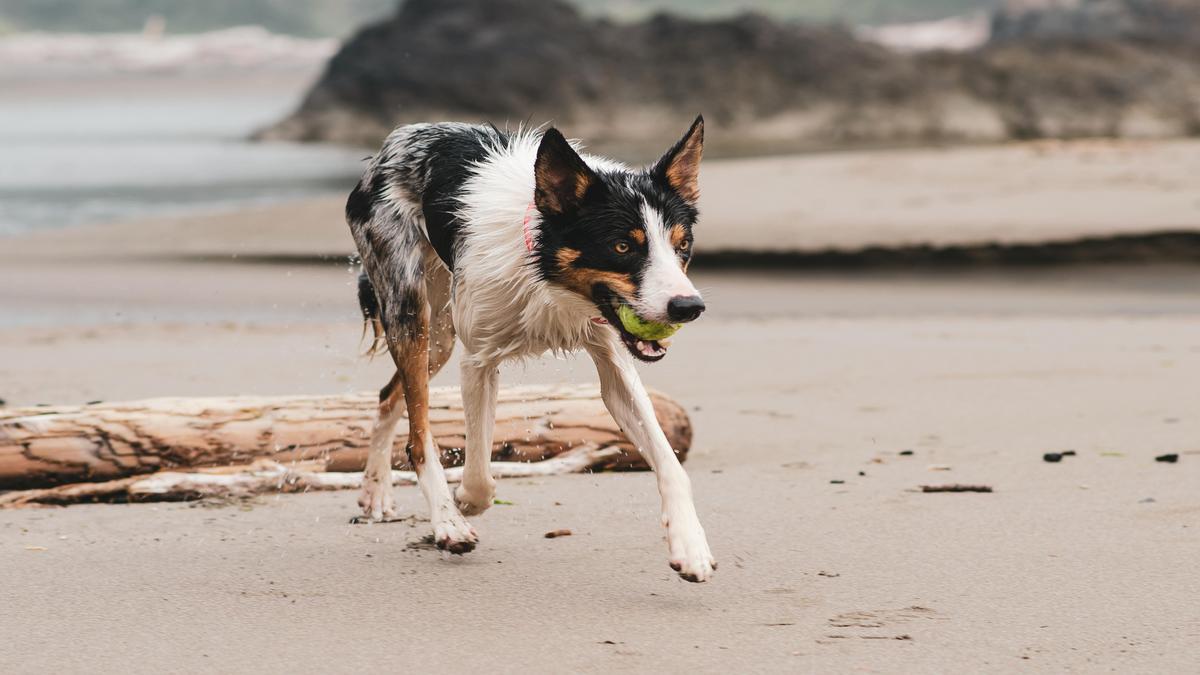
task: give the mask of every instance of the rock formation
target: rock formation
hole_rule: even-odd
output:
[[[607,152],[641,160],[674,137],[698,111],[709,121],[709,153],[734,154],[840,146],[999,141],[1017,138],[1100,136],[1181,136],[1200,132],[1200,23],[1182,20],[1196,14],[1200,0],[1062,0],[1005,7],[994,20],[995,38],[978,50],[898,54],[839,28],[777,22],[752,13],[718,21],[659,15],[629,25],[585,17],[561,0],[407,0],[394,17],[365,28],[344,45],[294,114],[260,134],[261,138],[337,142],[375,146],[395,124],[434,119],[490,121],[502,126],[551,121]],[[1115,5],[1123,18],[1100,22]],[[1058,25],[1085,27],[1060,31]]]

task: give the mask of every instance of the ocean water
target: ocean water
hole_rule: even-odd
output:
[[[0,236],[35,230],[187,212],[225,209],[349,191],[361,170],[364,150],[311,144],[259,143],[246,140],[251,132],[285,115],[298,102],[305,81],[290,77],[258,87],[237,81],[236,86],[225,86],[219,81],[178,81],[159,77],[133,83],[116,79],[110,88],[104,82],[71,80],[12,87],[0,84]]]

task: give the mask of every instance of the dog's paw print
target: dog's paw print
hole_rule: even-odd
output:
[[[903,608],[844,612],[828,619],[827,624],[833,630],[818,642],[827,644],[847,640],[881,640],[912,641],[912,636],[904,630],[907,624],[928,620],[947,620],[944,616],[932,609],[916,605]]]

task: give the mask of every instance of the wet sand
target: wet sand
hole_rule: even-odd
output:
[[[473,519],[482,536],[481,549],[460,560],[420,546],[423,512],[416,489],[399,489],[402,508],[418,522],[353,527],[354,493],[274,497],[214,509],[184,504],[90,506],[0,513],[0,569],[4,569],[1,660],[9,672],[124,668],[135,672],[249,669],[312,672],[388,667],[464,669],[486,662],[496,672],[583,670],[780,671],[802,669],[904,671],[1063,669],[1181,672],[1197,666],[1196,558],[1200,551],[1200,432],[1195,384],[1200,378],[1200,271],[1121,268],[1044,273],[1044,279],[981,275],[885,276],[700,274],[714,309],[681,333],[665,362],[643,370],[647,382],[678,397],[692,413],[698,433],[688,467],[721,570],[707,586],[684,584],[666,567],[652,476],[641,473],[501,481],[499,496],[514,503]],[[328,392],[377,388],[387,377],[386,366],[359,360],[353,295],[340,268],[198,264],[125,268],[127,288],[81,266],[91,283],[49,282],[40,303],[81,319],[0,330],[0,381],[11,404],[203,394]],[[591,379],[589,365],[577,359],[506,369],[507,384]],[[921,494],[918,485],[988,483],[994,494]],[[1042,453],[1071,449],[1079,453],[1057,465],[1042,462]],[[1155,454],[1183,452],[1178,465],[1155,463]],[[546,541],[543,532],[566,527],[574,536]],[[457,382],[454,363],[437,380]],[[98,319],[122,305],[127,317]]]
[[[482,546],[464,558],[450,558],[421,544],[424,514],[417,489],[399,488],[399,503],[413,522],[353,527],[353,492],[269,497],[233,505],[101,505],[0,512],[0,669],[14,673],[83,670],[320,672],[386,668],[537,672],[633,670],[719,672],[797,671],[1061,671],[1190,672],[1200,666],[1200,579],[1195,562],[1200,554],[1200,267],[1109,267],[802,274],[698,271],[711,311],[680,333],[665,362],[641,369],[648,384],[676,396],[692,414],[697,434],[687,467],[720,570],[705,586],[682,583],[667,567],[653,478],[647,473],[500,481],[501,504],[475,520]],[[390,375],[384,361],[362,361],[352,272],[342,265],[247,264],[241,254],[305,248],[304,237],[275,238],[284,225],[257,212],[207,217],[214,230],[168,224],[149,237],[144,224],[12,240],[0,246],[0,397],[15,405],[180,395],[320,393],[375,389]],[[504,384],[592,380],[584,359],[546,360],[502,372]],[[949,483],[990,484],[992,494],[923,494],[918,486]],[[1051,465],[1041,455],[1066,449],[1078,454]],[[1153,461],[1167,451],[1181,454],[1177,465]],[[542,534],[561,527],[574,535],[547,541]],[[456,384],[452,362],[435,383]],[[121,242],[152,242],[131,253]]]

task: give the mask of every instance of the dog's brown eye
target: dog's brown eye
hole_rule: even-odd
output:
[[[620,241],[614,245],[614,249],[617,253],[621,254],[625,254],[630,251],[630,247],[629,243],[624,241]]]
[[[689,250],[690,246],[690,242],[685,240],[680,242],[678,246],[678,250],[685,251]]]

